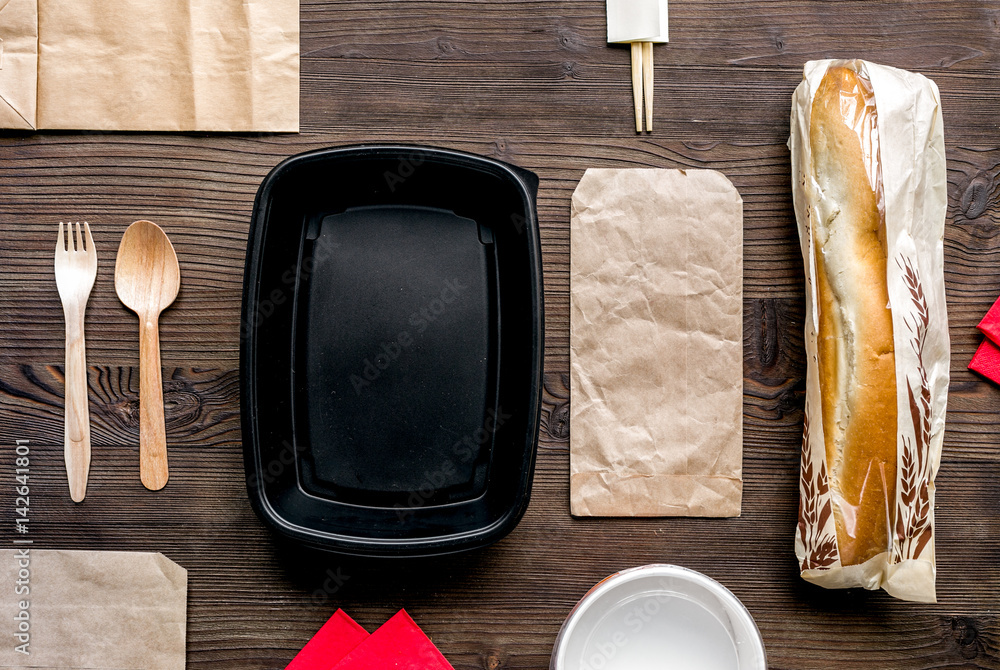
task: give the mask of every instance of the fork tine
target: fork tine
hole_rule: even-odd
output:
[[[82,252],[84,249],[81,229],[80,222],[75,222],[75,251]]]
[[[94,247],[93,239],[91,233],[88,222],[83,223],[85,230],[86,249],[88,253],[92,252]]]
[[[63,222],[59,221],[59,228],[56,249],[57,252],[65,251],[64,226]]]

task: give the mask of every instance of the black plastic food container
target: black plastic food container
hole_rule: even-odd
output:
[[[543,345],[543,291],[536,209],[537,177],[530,172],[487,158],[434,147],[366,145],[315,151],[282,161],[263,181],[255,202],[246,259],[241,335],[241,389],[243,440],[249,498],[258,516],[281,535],[321,549],[362,556],[427,556],[483,547],[505,536],[520,520],[529,499],[539,423]]]

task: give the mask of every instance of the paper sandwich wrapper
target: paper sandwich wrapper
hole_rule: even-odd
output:
[[[63,670],[184,670],[186,663],[186,617],[187,571],[161,554],[134,552],[44,550],[23,547],[0,550],[0,617],[7,628],[0,651],[0,668],[57,668]]]
[[[950,351],[943,268],[943,238],[947,205],[947,186],[941,105],[937,86],[924,76],[860,60],[809,61],[792,99],[790,148],[792,165],[793,198],[806,276],[806,311],[805,340],[807,359],[806,413],[800,483],[800,518],[794,539],[803,579],[828,588],[882,588],[899,599],[934,603],[936,571],[933,533],[934,481],[941,459],[950,368]],[[860,565],[841,565],[832,510],[834,493],[828,483],[817,362],[818,327],[815,248],[808,217],[820,215],[810,209],[808,195],[818,189],[812,177],[809,134],[812,100],[826,71],[832,65],[842,65],[868,75],[874,91],[882,172],[887,250],[887,282],[893,323],[897,390],[897,478],[895,506],[895,524],[885,552]]]
[[[643,42],[664,43],[668,42],[668,7],[667,0],[607,0],[607,42],[612,43],[624,43]]]
[[[37,8],[35,0],[0,0],[0,87],[0,127],[13,129],[34,130],[36,122],[37,40]]]
[[[712,170],[588,169],[572,197],[570,268],[570,366],[571,370],[570,505],[574,516],[740,516],[742,490],[743,328],[742,309],[743,249],[742,198],[726,177]]]
[[[119,131],[172,131],[297,132],[299,108],[299,20],[297,0],[217,0],[212,2],[144,0],[0,0],[0,127],[25,130],[68,129]]]

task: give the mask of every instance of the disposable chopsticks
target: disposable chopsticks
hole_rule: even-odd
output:
[[[652,131],[654,77],[653,42],[632,42],[631,47],[631,57],[632,79],[636,132],[642,133],[644,124],[646,131]],[[645,116],[645,125],[643,122]]]
[[[668,42],[668,15],[667,0],[607,0],[608,43],[630,44],[632,85],[636,133],[652,131],[654,76],[653,44]]]

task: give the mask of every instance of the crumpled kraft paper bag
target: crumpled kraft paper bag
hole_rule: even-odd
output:
[[[950,373],[950,348],[943,268],[943,240],[947,207],[947,185],[942,111],[938,87],[925,76],[860,60],[821,60],[808,62],[792,100],[790,140],[794,205],[806,275],[806,316],[805,341],[807,357],[806,413],[800,483],[800,516],[794,541],[803,579],[828,588],[882,588],[897,599],[935,603],[934,481],[941,460]],[[868,75],[874,92],[882,173],[887,250],[887,283],[893,323],[897,393],[898,462],[893,536],[887,539],[888,550],[859,565],[842,566],[837,546],[831,487],[828,483],[818,373],[816,369],[818,325],[815,250],[810,223],[809,194],[818,188],[812,175],[812,153],[808,139],[813,95],[831,65],[843,65]]]
[[[35,128],[36,118],[37,41],[37,0],[0,0],[0,88],[0,128],[30,130]]]
[[[0,10],[0,34],[5,52],[0,67],[0,127],[31,129],[74,129],[120,131],[297,131],[299,106],[299,0],[218,0],[214,2],[142,0],[12,0]]]
[[[128,552],[40,550],[23,548],[0,550],[0,621],[4,622],[4,643],[0,648],[0,668],[40,668],[120,670],[184,670],[185,662],[187,571],[161,554]],[[17,650],[27,639],[26,655]]]
[[[571,287],[570,358],[571,368],[571,513],[576,516],[739,516],[742,490],[742,197],[723,174],[705,170],[625,169],[588,169],[572,198],[570,283]]]

